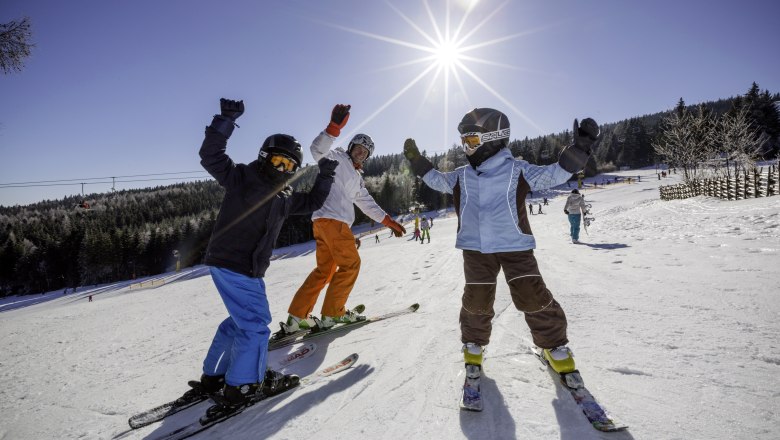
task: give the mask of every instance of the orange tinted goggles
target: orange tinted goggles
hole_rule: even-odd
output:
[[[298,164],[292,159],[288,157],[278,154],[274,154],[270,156],[269,160],[272,166],[278,170],[283,171],[289,173],[293,173],[297,170]]]

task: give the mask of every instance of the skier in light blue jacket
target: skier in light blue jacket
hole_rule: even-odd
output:
[[[546,286],[539,271],[533,252],[535,244],[526,210],[525,196],[530,192],[550,188],[566,182],[573,174],[583,169],[591,153],[591,148],[598,138],[599,128],[594,119],[586,118],[580,124],[574,120],[573,143],[562,151],[558,164],[539,166],[514,158],[508,148],[510,132],[508,119],[502,112],[487,108],[477,108],[465,115],[458,127],[469,164],[447,173],[435,170],[429,160],[421,155],[413,139],[406,139],[404,153],[414,173],[430,187],[441,192],[453,194],[458,223],[456,247],[463,250],[465,285],[460,315],[461,337],[468,376],[474,376],[474,366],[481,366],[483,346],[489,344],[498,271],[503,269],[515,307],[524,313],[534,341],[556,371],[569,372],[574,370],[574,361],[567,346],[567,321],[563,310]]]

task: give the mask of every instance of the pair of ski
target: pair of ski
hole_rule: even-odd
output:
[[[316,351],[316,344],[308,340],[324,335],[335,334],[371,323],[414,312],[419,308],[419,304],[414,304],[406,308],[353,323],[337,325],[327,330],[311,333],[305,331],[292,334],[269,345],[269,351],[300,343],[305,344],[289,354],[274,368],[281,369],[309,356]],[[186,393],[180,398],[130,417],[129,422],[131,430],[140,428],[157,422],[209,399],[204,393]],[[310,376],[302,378],[299,386],[307,385],[317,380],[347,369],[358,358],[356,353],[344,360]],[[190,433],[183,437],[184,431],[178,431],[177,436],[161,437],[167,439],[178,439],[185,438],[203,430]],[[197,381],[191,381],[189,385],[195,389],[201,385]],[[349,363],[344,366],[344,362],[353,357],[355,358]],[[225,419],[223,419],[208,425],[205,429]]]
[[[155,438],[155,440],[182,440],[193,436],[242,413],[256,404],[273,397],[286,394],[287,392],[299,389],[312,384],[323,379],[346,370],[356,363],[358,357],[358,353],[353,353],[344,359],[313,374],[303,377],[297,385],[270,396],[265,395],[260,392],[251,400],[245,404],[213,417],[209,417],[208,414],[201,417],[198,421],[188,424]]]
[[[177,413],[185,410],[210,398],[204,393],[197,393],[187,392],[180,398],[163,404],[154,408],[139,413],[129,418],[128,423],[132,429],[137,429],[151,424]],[[298,348],[283,358],[273,369],[280,370],[298,361],[310,356],[315,352],[317,348],[316,344],[312,342],[304,345]],[[190,381],[189,384],[195,391],[200,391],[200,383],[196,381]]]
[[[323,336],[341,333],[375,322],[415,312],[419,308],[419,304],[416,303],[406,308],[382,315],[370,317],[356,322],[339,324],[325,330],[319,329],[316,331],[302,330],[280,337],[269,342],[269,351],[306,341]]]
[[[567,390],[590,423],[595,429],[605,432],[612,432],[625,430],[629,427],[615,420],[585,386],[579,371],[575,370],[568,373],[557,373],[543,356],[540,350],[531,349],[534,355],[547,367],[551,374],[558,377],[561,385]],[[460,405],[462,409],[472,411],[483,411],[482,395],[480,387],[481,366],[466,364],[467,371]]]

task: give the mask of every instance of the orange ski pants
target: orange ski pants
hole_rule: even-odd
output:
[[[304,318],[311,314],[317,301],[319,294],[324,287],[329,284],[326,292],[322,309],[322,315],[334,317],[346,314],[345,305],[358,276],[361,263],[352,231],[346,223],[332,219],[320,218],[313,221],[313,231],[316,243],[316,258],[317,266],[309,275],[303,284],[296,293],[289,307],[288,312],[296,317]]]

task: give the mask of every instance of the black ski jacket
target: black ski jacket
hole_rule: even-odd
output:
[[[248,164],[235,164],[226,153],[227,137],[207,126],[204,140],[199,152],[202,165],[226,191],[206,253],[205,264],[226,269],[252,277],[262,278],[269,266],[273,247],[285,219],[290,215],[308,215],[320,208],[326,199],[334,177],[317,176],[314,186],[309,193],[294,192],[290,186],[272,184],[262,173],[259,161],[255,160]]]

